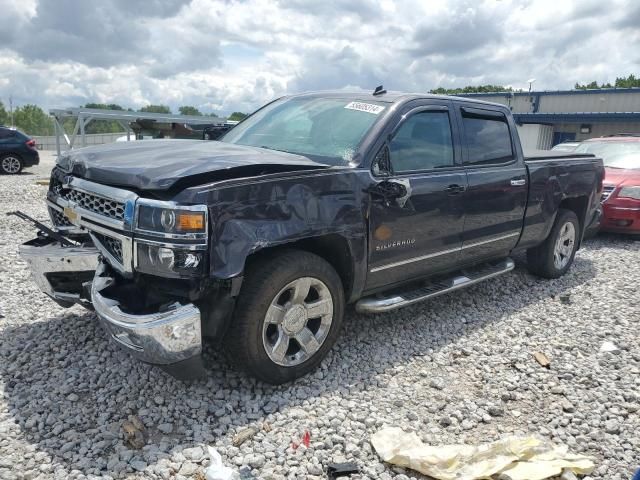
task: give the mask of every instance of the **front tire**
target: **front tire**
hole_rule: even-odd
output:
[[[9,154],[0,158],[0,171],[4,174],[8,174],[12,175],[19,174],[22,170],[24,165],[22,159],[18,156],[14,154]]]
[[[531,249],[527,250],[527,258],[528,268],[531,273],[542,277],[551,279],[558,278],[566,273],[573,263],[577,249],[579,239],[580,225],[576,214],[571,210],[560,209],[550,233],[546,240],[540,245]]]
[[[224,343],[231,360],[242,369],[263,381],[274,384],[282,384],[303,376],[316,368],[337,340],[343,319],[344,307],[344,294],[341,279],[332,266],[320,257],[309,252],[289,250],[268,259],[258,260],[247,268],[243,285],[237,301],[236,311]]]

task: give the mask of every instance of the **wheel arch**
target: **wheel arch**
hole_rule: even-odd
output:
[[[586,196],[578,196],[574,197],[564,198],[560,203],[558,208],[561,209],[569,210],[575,213],[578,219],[579,223],[578,248],[580,248],[585,228],[586,228],[586,218],[589,202],[589,198]]]
[[[357,268],[358,260],[351,241],[342,235],[336,234],[327,234],[262,248],[248,256],[245,263],[245,268],[253,262],[267,258],[281,252],[289,250],[298,250],[310,252],[322,258],[334,268],[342,281],[345,297],[348,303],[361,292],[363,280],[359,278]]]

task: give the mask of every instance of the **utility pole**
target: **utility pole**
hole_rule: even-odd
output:
[[[10,112],[10,121],[11,125],[9,126],[13,127],[14,125],[13,113],[12,100],[12,95],[9,96]]]

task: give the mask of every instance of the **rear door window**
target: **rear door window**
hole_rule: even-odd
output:
[[[469,109],[463,108],[461,112],[463,125],[464,137],[468,150],[468,157],[463,164],[471,166],[507,163],[514,159],[514,153],[512,148],[511,137],[506,116],[499,112],[490,112],[484,113],[479,109]]]

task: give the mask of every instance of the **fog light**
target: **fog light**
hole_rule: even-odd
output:
[[[158,259],[162,265],[168,268],[172,268],[174,264],[175,258],[174,253],[171,249],[160,247],[157,251]]]

